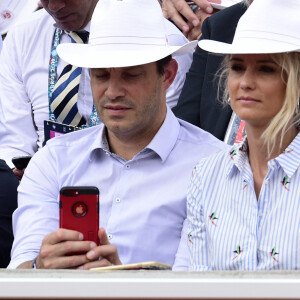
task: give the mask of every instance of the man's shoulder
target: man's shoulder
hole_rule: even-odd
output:
[[[25,32],[27,36],[31,33],[33,32],[37,32],[38,33],[46,29],[46,30],[54,24],[54,21],[52,17],[43,9],[41,9],[27,16],[23,19],[17,22],[14,27],[10,31],[14,33]],[[50,36],[52,36],[52,33],[49,33]]]
[[[205,146],[206,147],[210,147],[215,149],[218,150],[226,149],[228,146],[223,142],[218,139],[208,132],[192,124],[180,119],[178,119],[180,126],[180,131],[178,139],[182,141],[183,142],[192,144],[197,145],[201,147]]]
[[[93,143],[94,139],[94,137],[99,135],[99,133],[102,129],[103,124],[96,126],[77,131],[71,132],[67,134],[55,137],[56,138],[51,139],[47,142],[47,146],[51,148],[74,148],[85,146],[85,148],[89,146],[88,145]]]

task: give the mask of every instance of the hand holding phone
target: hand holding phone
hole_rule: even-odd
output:
[[[98,246],[99,244],[98,232],[99,228],[99,191],[97,187],[87,186],[77,186],[72,187],[68,186],[69,187],[63,187],[60,191],[60,228],[63,228],[77,231],[82,233],[85,241],[94,241]]]

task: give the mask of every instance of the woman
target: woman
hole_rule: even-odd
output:
[[[190,270],[256,270],[283,269],[288,270],[300,268],[300,137],[299,130],[300,116],[299,112],[300,80],[300,22],[298,15],[300,4],[298,0],[264,0],[254,2],[240,20],[232,44],[225,44],[220,42],[205,40],[199,42],[200,47],[211,52],[227,54],[225,71],[221,74],[226,80],[230,105],[239,118],[245,121],[247,137],[242,144],[233,147],[228,151],[222,152],[201,161],[194,169],[188,193],[189,248],[191,253]]]

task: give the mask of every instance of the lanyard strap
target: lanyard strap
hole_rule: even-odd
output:
[[[56,28],[54,33],[52,45],[51,50],[49,65],[48,91],[49,113],[49,120],[57,122],[57,120],[54,115],[51,109],[50,104],[53,91],[58,78],[57,74],[58,56],[56,49],[60,42],[60,39],[63,32],[60,28]],[[92,112],[86,125],[83,125],[82,128],[85,128],[93,126],[98,125],[100,121],[99,117],[97,113],[94,105],[93,104]]]

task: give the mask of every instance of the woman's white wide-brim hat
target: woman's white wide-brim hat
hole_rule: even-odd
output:
[[[243,16],[239,20],[232,44],[225,43],[211,40],[200,40],[198,44],[200,48],[210,52],[222,54],[253,54],[276,53],[282,53],[287,52],[300,51],[300,0],[254,0]]]
[[[38,8],[37,4],[38,0],[0,0],[0,29],[1,35],[6,34],[10,28],[12,28],[18,21],[23,19],[28,15],[33,12]]]
[[[91,21],[89,43],[85,44],[66,43],[60,44],[57,48],[58,55],[66,62],[73,65],[86,68],[101,68],[126,67],[145,64],[159,60],[170,55],[182,55],[194,50],[198,41],[187,42],[184,46],[172,46],[168,45],[167,33],[165,22],[169,22],[163,16],[161,8],[157,0],[100,0],[95,8]]]

